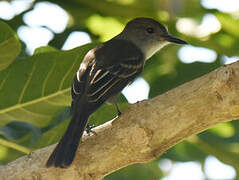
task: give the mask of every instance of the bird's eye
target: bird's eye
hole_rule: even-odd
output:
[[[154,33],[154,29],[150,27],[146,29],[147,33],[151,33],[150,34]]]

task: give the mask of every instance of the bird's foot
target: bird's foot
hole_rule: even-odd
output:
[[[119,110],[117,110],[117,117],[120,117],[122,114],[123,113]]]
[[[86,132],[89,136],[90,134],[91,133],[95,135],[97,135],[97,133],[95,131],[91,130],[97,126],[95,125],[90,126],[89,123],[86,127]]]

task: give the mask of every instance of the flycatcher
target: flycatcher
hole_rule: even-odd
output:
[[[125,87],[137,77],[143,70],[144,65],[147,59],[148,59],[166,45],[170,43],[187,44],[186,42],[170,35],[165,27],[154,19],[148,18],[137,18],[128,22],[126,26],[122,32],[110,40],[99,45],[88,52],[84,58],[74,78],[72,86],[72,103],[71,107],[72,113],[72,118],[64,135],[49,158],[46,164],[47,167],[54,166],[64,168],[70,165],[73,160],[79,143],[83,133],[87,126],[89,116],[93,113],[105,102],[118,95],[122,90]],[[116,103],[115,102],[119,116],[121,114]]]

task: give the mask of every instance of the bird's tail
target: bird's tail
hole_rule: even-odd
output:
[[[89,115],[90,114],[87,114],[83,111],[75,111],[73,114],[72,119],[64,135],[50,156],[46,164],[46,168],[52,166],[64,168],[69,166],[72,162],[74,158],[77,148],[86,126],[88,121]]]

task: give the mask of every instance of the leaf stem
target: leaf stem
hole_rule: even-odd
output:
[[[17,150],[26,154],[29,154],[33,151],[30,149],[25,147],[9,141],[2,139],[0,139],[0,144],[7,147]]]

